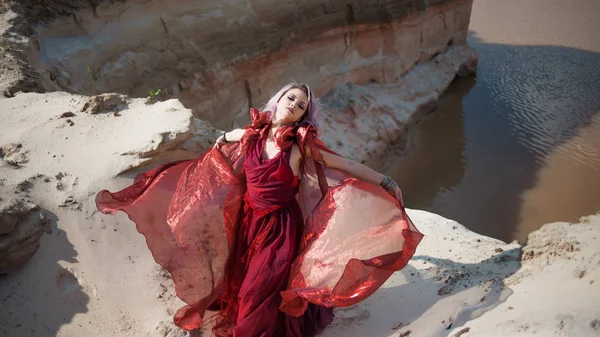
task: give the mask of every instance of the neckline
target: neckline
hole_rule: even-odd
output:
[[[262,163],[268,162],[273,160],[280,156],[282,154],[283,150],[279,149],[279,150],[277,153],[277,154],[270,158],[265,158],[261,155],[265,152],[266,143],[268,136],[268,134],[266,139],[265,137],[262,141],[261,148],[259,155],[259,157]]]

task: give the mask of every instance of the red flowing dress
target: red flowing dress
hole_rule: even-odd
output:
[[[256,336],[307,337],[316,336],[333,318],[333,309],[311,303],[303,316],[293,317],[285,314],[279,309],[282,300],[280,292],[286,289],[291,266],[297,255],[299,239],[303,229],[303,217],[296,198],[299,186],[298,179],[293,173],[289,163],[291,147],[281,151],[271,159],[262,159],[267,132],[263,136],[251,142],[247,150],[244,165],[247,189],[244,195],[244,216],[237,233],[236,245],[230,261],[221,311],[222,317],[213,330],[217,336],[252,337]]]
[[[213,331],[220,336],[314,336],[333,320],[331,308],[352,306],[369,297],[395,272],[403,268],[414,254],[422,237],[406,213],[403,206],[380,187],[354,178],[343,172],[324,166],[320,151],[332,152],[317,137],[317,130],[309,124],[289,127],[275,137],[281,152],[272,159],[262,159],[261,155],[270,124],[267,114],[251,109],[251,121],[241,141],[210,149],[196,159],[172,162],[136,176],[132,184],[117,192],[100,191],[95,199],[99,211],[106,214],[124,211],[144,236],[154,258],[172,277],[177,295],[186,305],[178,310],[174,317],[175,325],[190,331],[202,327],[206,310],[219,303],[220,311]],[[300,166],[299,179],[294,176],[289,165],[291,144],[297,144],[301,152],[309,148],[312,156],[304,156]]]

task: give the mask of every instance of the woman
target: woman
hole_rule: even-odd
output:
[[[227,132],[218,138],[215,147],[196,160],[171,163],[136,177],[133,185],[116,194],[104,190],[97,195],[98,209],[105,213],[126,212],[145,236],[156,261],[169,271],[173,277],[178,296],[188,304],[175,315],[175,323],[185,329],[199,328],[206,308],[220,309],[213,332],[218,336],[314,336],[333,320],[332,308],[354,305],[369,296],[395,271],[403,268],[413,254],[422,236],[408,219],[402,205],[401,191],[393,180],[363,165],[336,155],[317,139],[316,115],[318,111],[317,100],[307,86],[293,83],[284,87],[269,100],[262,112],[251,109],[252,125]]]

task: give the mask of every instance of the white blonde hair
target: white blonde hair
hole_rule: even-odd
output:
[[[303,116],[297,123],[300,125],[304,123],[312,124],[315,128],[319,129],[317,118],[319,110],[319,104],[318,100],[314,95],[311,89],[306,84],[302,84],[293,82],[282,87],[275,95],[270,98],[266,104],[262,107],[261,112],[266,113],[270,113],[273,119],[277,104],[282,97],[286,93],[290,90],[295,88],[299,89],[303,91],[307,94],[308,100],[308,106]]]

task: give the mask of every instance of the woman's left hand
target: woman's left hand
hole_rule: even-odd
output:
[[[399,187],[397,186],[390,190],[387,190],[387,192],[391,195],[403,206],[404,206],[402,195],[402,193]]]

